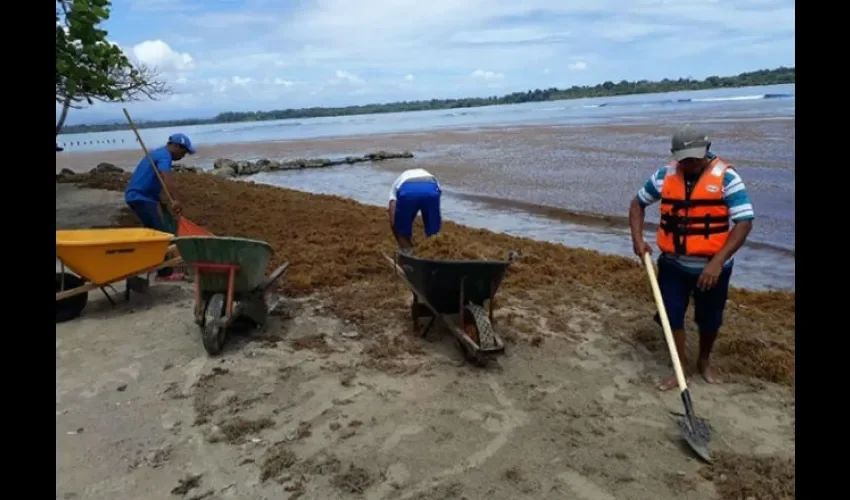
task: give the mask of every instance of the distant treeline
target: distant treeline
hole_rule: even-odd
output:
[[[639,94],[769,85],[795,83],[795,68],[780,67],[772,70],[760,70],[727,77],[711,76],[703,80],[680,78],[676,80],[664,79],[660,81],[641,80],[634,82],[623,80],[617,83],[609,81],[593,86],[574,86],[567,89],[550,88],[511,93],[500,97],[449,99],[434,99],[422,101],[405,101],[391,103],[341,107],[319,107],[251,112],[224,112],[213,118],[139,122],[135,123],[138,128],[175,127],[194,125],[241,122],[254,122],[287,119],[387,113],[430,110],[463,108],[560,100]],[[117,123],[111,124],[66,126],[63,130],[64,134],[109,131],[128,129],[127,123]]]

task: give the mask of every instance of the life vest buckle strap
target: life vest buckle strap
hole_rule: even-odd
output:
[[[660,202],[663,205],[668,205],[672,206],[673,210],[686,209],[696,207],[725,206],[726,202],[721,199],[688,199],[686,200],[680,199],[662,198]]]
[[[727,223],[726,225],[714,226],[709,226],[707,227],[703,225],[686,227],[687,228],[677,228],[672,231],[676,234],[682,234],[688,236],[707,236],[712,234],[716,234],[728,232],[730,227]]]

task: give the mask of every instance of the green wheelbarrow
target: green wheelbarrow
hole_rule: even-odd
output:
[[[265,270],[274,252],[271,246],[263,241],[232,237],[202,236],[186,236],[173,239],[185,264],[193,275],[195,286],[195,323],[201,328],[203,345],[209,355],[217,355],[224,347],[228,329],[237,321],[242,322],[247,321],[258,327],[264,327],[270,309],[267,292],[270,286],[278,280],[289,266],[287,261],[266,277]]]

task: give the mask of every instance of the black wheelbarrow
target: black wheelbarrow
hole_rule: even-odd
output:
[[[455,338],[459,347],[468,361],[478,366],[484,366],[496,355],[504,352],[505,345],[494,329],[493,306],[495,295],[516,253],[511,253],[507,260],[501,261],[470,260],[466,261],[431,260],[397,252],[395,261],[387,255],[383,256],[413,293],[411,313],[415,329],[423,339],[431,330],[438,319],[444,324]],[[422,329],[420,319],[428,319],[427,325]]]

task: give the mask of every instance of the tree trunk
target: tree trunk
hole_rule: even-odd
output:
[[[70,109],[71,99],[70,97],[66,97],[63,103],[63,107],[56,125],[56,136],[58,136],[62,129],[64,125],[65,120],[66,120],[69,109]]]

